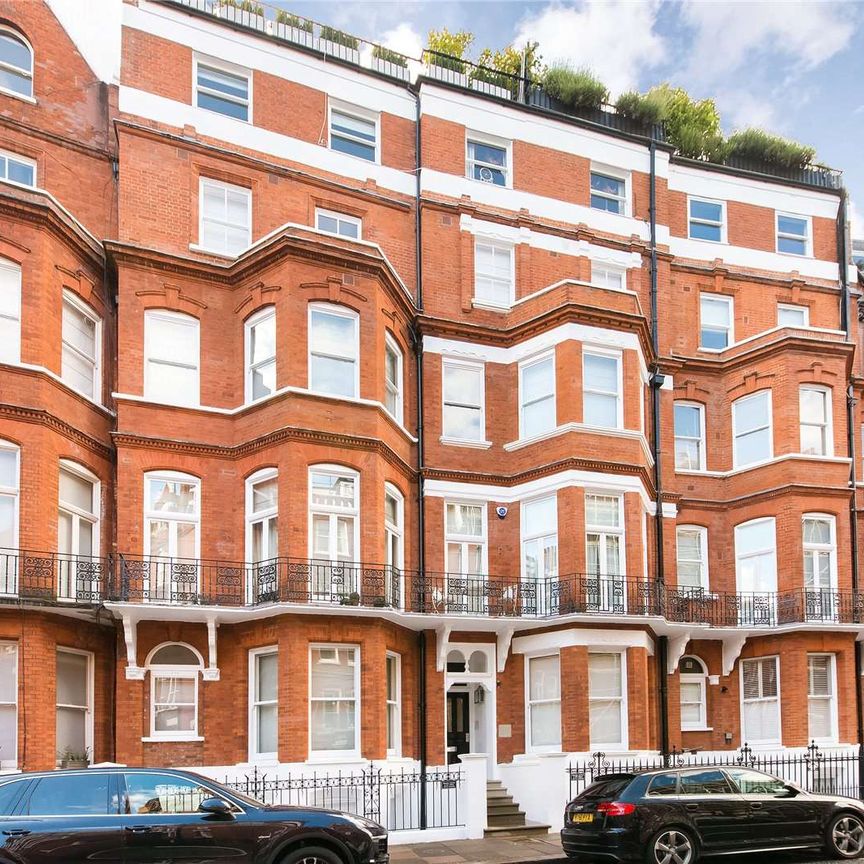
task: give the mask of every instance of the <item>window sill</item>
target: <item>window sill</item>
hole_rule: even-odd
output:
[[[701,726],[699,727],[693,727],[683,728],[682,726],[681,733],[696,732],[713,732],[713,727]]]
[[[354,764],[363,766],[368,765],[366,761],[360,758],[360,754],[352,753],[341,756],[334,755],[320,756],[312,755],[304,764],[311,765],[332,765],[336,764],[349,766]]]
[[[489,449],[492,445],[492,441],[477,441],[447,437],[442,435],[439,439],[440,443],[450,446],[457,446],[478,449]]]
[[[145,743],[178,743],[201,742],[205,740],[203,736],[187,736],[183,737],[157,736],[146,736],[141,738],[141,741]]]
[[[194,244],[189,244],[189,250],[194,252],[201,253],[226,259],[232,261],[236,260],[240,255],[237,255],[218,250],[208,248]]]
[[[37,100],[33,97],[18,93],[14,91],[0,86],[0,94],[14,98],[32,105],[37,105]]]
[[[472,299],[472,307],[489,311],[500,313],[507,313],[511,311],[512,307],[511,305],[497,304],[487,301]]]

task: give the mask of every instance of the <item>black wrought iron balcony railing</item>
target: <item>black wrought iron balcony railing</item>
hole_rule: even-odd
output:
[[[575,614],[597,616],[657,616],[672,622],[702,624],[714,627],[772,627],[795,623],[864,623],[864,592],[803,588],[777,592],[716,592],[615,575],[565,574],[538,578],[409,570],[361,562],[282,557],[255,563],[119,554],[93,557],[0,548],[0,603],[18,602],[94,606],[105,602],[232,607],[256,607],[277,603],[374,608],[429,615],[459,615],[504,618],[556,618]]]

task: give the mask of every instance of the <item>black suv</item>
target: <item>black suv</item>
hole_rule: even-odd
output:
[[[386,830],[371,820],[331,810],[291,806],[269,806],[191,772],[163,769],[96,768],[83,770],[21,774],[0,783],[0,864],[72,864],[76,862],[181,862],[191,864],[218,861],[233,864],[384,864],[389,860]]]
[[[562,846],[569,859],[598,858],[615,861],[645,860],[646,864],[694,864],[700,854],[821,848],[834,858],[856,858],[864,854],[864,803],[840,796],[808,793],[773,776],[742,766],[608,774],[599,779],[567,805],[562,833]]]

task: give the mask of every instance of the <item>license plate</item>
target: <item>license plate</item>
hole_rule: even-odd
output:
[[[573,823],[589,823],[593,821],[593,814],[589,813],[574,813],[571,818]]]

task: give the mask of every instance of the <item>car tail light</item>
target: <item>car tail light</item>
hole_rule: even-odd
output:
[[[618,817],[632,814],[636,809],[635,804],[624,802],[600,802],[596,808],[597,815],[605,815],[611,817]]]

